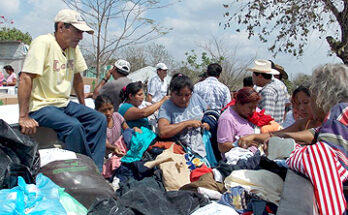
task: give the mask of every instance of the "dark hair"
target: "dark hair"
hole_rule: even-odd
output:
[[[215,63],[208,65],[207,70],[207,75],[210,76],[219,77],[221,72],[222,72],[222,68],[219,64]]]
[[[178,92],[182,89],[186,87],[188,87],[192,92],[193,90],[193,84],[190,78],[187,76],[181,73],[176,73],[172,78],[169,87],[170,92]]]
[[[5,65],[3,68],[3,69],[8,70],[14,71],[13,67],[10,65]]]
[[[256,76],[261,75],[266,79],[271,79],[272,77],[272,75],[270,74],[262,73],[258,72],[254,72]]]
[[[129,99],[129,94],[133,95],[133,96],[139,92],[143,87],[143,85],[141,81],[137,81],[139,82],[135,82],[129,83],[125,88],[124,86],[120,92],[120,95],[121,101],[125,101],[125,100]]]
[[[308,87],[301,85],[295,89],[292,94],[292,98],[293,102],[296,96],[299,92],[303,92],[304,93],[309,97],[311,96],[310,93],[310,91]]]
[[[54,25],[54,29],[55,31],[53,32],[57,32],[58,28],[58,23],[60,22],[55,22]],[[69,23],[63,23],[65,27],[66,28],[70,28],[71,24]]]
[[[238,91],[237,94],[236,99],[236,103],[239,103],[243,105],[247,103],[258,101],[262,98],[261,97],[259,93],[254,89],[251,87],[244,87]]]
[[[243,87],[253,87],[254,84],[253,83],[252,76],[247,76],[249,77],[245,77],[243,80]]]
[[[99,110],[100,107],[104,104],[108,104],[108,103],[112,105],[113,105],[112,101],[110,97],[106,95],[98,95],[94,102],[95,106],[95,110]]]

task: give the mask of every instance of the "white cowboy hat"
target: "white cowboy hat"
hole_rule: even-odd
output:
[[[255,60],[254,62],[254,66],[251,68],[246,69],[249,71],[255,72],[268,74],[275,75],[279,75],[279,71],[272,69],[272,63],[270,61],[266,60]]]

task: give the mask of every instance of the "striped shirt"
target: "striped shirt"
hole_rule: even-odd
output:
[[[229,88],[225,85],[223,83],[219,82],[217,78],[211,76],[200,82],[194,85],[194,92],[198,94],[208,105],[210,109],[215,109],[220,110],[228,104],[231,100],[231,96]]]
[[[285,112],[285,104],[287,97],[286,93],[285,92],[282,87],[282,83],[280,80],[276,79],[272,79],[268,84],[263,87],[259,93],[260,93],[261,97],[262,97],[258,107],[261,109],[265,109],[265,114],[270,115],[280,124],[282,125]]]
[[[314,144],[302,147],[298,146],[296,148],[291,154],[289,158],[286,162],[290,168],[307,176],[311,181],[314,188],[314,192],[318,205],[320,214],[343,214],[346,207],[346,201],[343,192],[343,183],[348,179],[348,173],[347,169],[348,165],[348,103],[341,103],[334,106],[321,127],[316,130],[317,134],[317,139]]]

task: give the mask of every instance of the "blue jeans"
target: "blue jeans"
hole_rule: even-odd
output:
[[[52,128],[57,133],[58,139],[65,143],[66,149],[78,153],[84,154],[92,158],[96,164],[100,172],[102,172],[103,161],[105,152],[106,134],[106,118],[103,114],[83,105],[74,102],[70,102],[66,107],[59,108],[54,106],[47,106],[36,111],[30,113],[30,117],[36,120],[40,126]]]

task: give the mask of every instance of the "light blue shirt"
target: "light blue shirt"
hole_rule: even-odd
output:
[[[231,96],[229,88],[221,82],[220,83],[216,77],[211,77],[211,76],[200,82],[194,85],[194,92],[198,94],[208,105],[210,109],[220,110],[228,104],[231,100]]]

